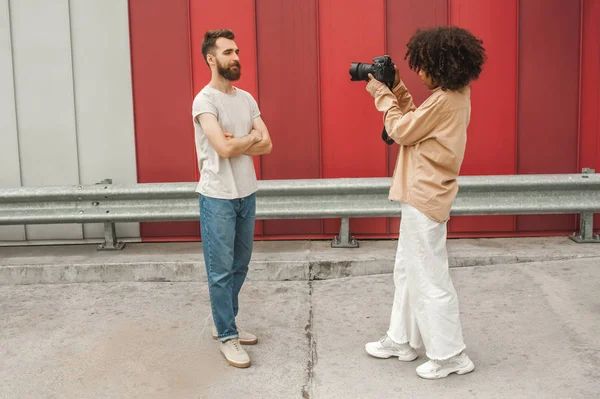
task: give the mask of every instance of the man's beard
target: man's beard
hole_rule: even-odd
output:
[[[241,66],[239,62],[235,61],[229,66],[227,68],[218,62],[217,65],[219,74],[224,78],[230,81],[235,81],[239,79],[241,75]],[[232,68],[236,66],[238,68]]]

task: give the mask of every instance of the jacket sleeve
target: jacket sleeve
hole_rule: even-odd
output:
[[[398,101],[398,105],[402,113],[406,113],[410,111],[415,111],[416,107],[413,101],[412,95],[410,93],[408,89],[401,80],[398,85],[394,87],[392,91]]]
[[[418,108],[412,110],[405,95],[402,99],[404,107],[401,107],[400,102],[396,96],[386,87],[382,87],[374,93],[375,104],[376,108],[384,114],[384,125],[389,136],[399,145],[408,146],[413,145],[430,138],[437,129],[443,120],[444,109],[440,106],[439,101],[429,99]]]

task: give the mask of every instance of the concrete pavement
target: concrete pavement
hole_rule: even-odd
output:
[[[423,353],[414,363],[369,358],[364,351],[364,342],[377,339],[386,331],[393,294],[392,274],[359,275],[347,277],[288,281],[249,279],[243,289],[238,324],[259,335],[259,344],[248,348],[254,364],[244,371],[226,365],[210,335],[210,312],[205,282],[116,282],[112,283],[4,285],[0,287],[0,398],[408,398],[597,398],[600,391],[600,264],[596,245],[578,246],[590,252],[581,257],[534,262],[455,267],[450,270],[459,295],[467,350],[477,367],[473,373],[437,381],[421,380],[413,370],[424,361]],[[489,248],[511,260],[537,251],[543,256],[559,256],[552,244],[543,249],[538,245],[511,257],[499,246]],[[351,275],[356,268],[345,266]]]

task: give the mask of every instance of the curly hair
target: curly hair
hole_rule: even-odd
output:
[[[443,90],[459,90],[478,78],[482,70],[486,57],[483,41],[477,38],[464,28],[444,26],[425,30],[418,30],[411,38],[407,44],[407,51],[404,59],[408,59],[410,69],[418,72],[423,69]]]

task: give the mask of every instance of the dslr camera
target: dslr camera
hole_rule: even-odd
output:
[[[384,83],[389,87],[393,85],[395,77],[394,63],[392,61],[391,57],[385,55],[373,58],[374,64],[370,64],[357,62],[352,62],[349,72],[351,77],[351,81],[369,81],[368,73],[371,73],[375,79]]]
[[[349,71],[351,77],[351,81],[369,81],[368,73],[372,74],[375,79],[387,85],[391,90],[395,79],[395,73],[394,64],[388,55],[373,57],[373,64],[362,63],[358,62],[352,62]],[[394,140],[389,137],[384,127],[382,134],[382,138],[384,142],[389,145],[393,144]]]

